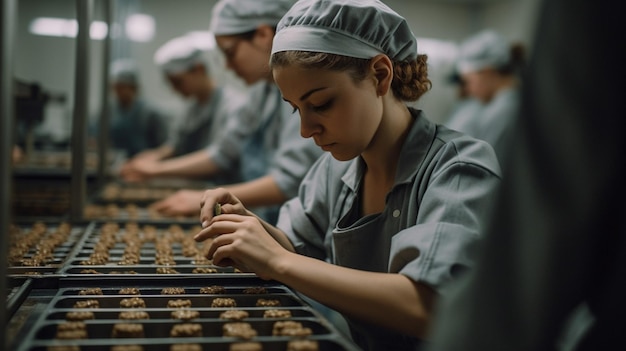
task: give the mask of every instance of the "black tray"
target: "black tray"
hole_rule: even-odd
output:
[[[170,223],[174,221],[178,223],[185,222],[197,224],[199,220],[199,215],[187,216],[166,216],[155,211],[150,208],[152,202],[140,201],[135,202],[131,201],[113,201],[95,200],[85,206],[83,217],[88,220],[127,221],[158,222]]]
[[[8,267],[8,275],[15,277],[36,277],[44,275],[49,275],[58,274],[59,270],[63,267],[67,259],[73,255],[78,242],[80,242],[84,235],[92,229],[91,223],[87,222],[73,223],[69,221],[64,221],[71,226],[69,235],[65,241],[55,246],[51,254],[52,257],[44,261],[39,265],[32,266],[21,263],[10,263]],[[35,222],[41,222],[45,224],[47,229],[42,239],[51,235],[60,225],[63,221],[45,220],[32,220],[34,221],[20,222],[15,224],[22,232],[19,237],[27,235]],[[33,243],[21,257],[26,260],[31,259],[36,255],[38,250],[37,243]]]
[[[233,298],[238,305],[234,309],[246,311],[250,316],[242,321],[249,323],[258,334],[249,341],[261,343],[264,351],[285,350],[288,342],[295,337],[271,335],[274,323],[280,320],[290,320],[300,322],[304,328],[311,328],[312,334],[304,338],[317,341],[320,350],[359,350],[319,314],[290,289],[280,283],[262,280],[254,277],[228,278],[218,281],[208,281],[204,279],[177,276],[171,280],[161,280],[148,277],[136,280],[126,278],[121,280],[107,276],[98,281],[69,278],[61,278],[61,287],[27,333],[15,340],[12,350],[21,351],[47,350],[52,346],[77,345],[81,351],[98,350],[109,351],[113,345],[141,345],[145,351],[169,351],[172,344],[195,343],[202,345],[203,350],[228,350],[232,343],[245,341],[239,338],[222,336],[222,326],[230,321],[218,318],[220,313],[231,308],[210,307],[214,298],[223,297]],[[80,310],[94,312],[94,318],[85,321],[88,339],[56,339],[57,326],[66,322],[66,313],[79,310],[73,307],[76,300],[98,300],[100,307]],[[173,299],[189,299],[193,305],[187,309],[198,311],[201,317],[188,321],[181,321],[171,317],[171,312],[177,309],[167,307],[167,301]],[[144,336],[139,338],[112,338],[112,331],[116,323],[139,323],[143,325]],[[181,323],[196,323],[202,326],[202,337],[169,337],[173,326]],[[129,310],[142,310],[148,313],[150,319],[134,320],[119,320],[119,312]],[[136,309],[120,307],[120,300],[131,297],[139,297],[145,301],[146,307]],[[268,309],[282,309],[291,311],[291,318],[263,318],[263,312]],[[219,285],[225,288],[225,294],[200,294],[200,288],[209,285]],[[261,298],[281,301],[279,307],[256,307],[256,301]],[[162,295],[162,289],[166,287],[183,287],[186,293],[178,295]],[[118,290],[124,287],[137,287],[141,295],[120,295]],[[80,295],[81,291],[93,287],[100,287],[104,295]],[[246,293],[246,288],[260,288],[266,290],[260,293]]]
[[[184,179],[169,178],[165,179],[154,179],[140,183],[128,183],[119,181],[115,181],[105,184],[97,193],[93,198],[93,202],[131,202],[141,204],[147,204],[161,200],[181,189],[189,189],[202,190],[211,187],[212,183],[201,181],[195,181]]]
[[[98,279],[103,275],[113,274],[118,276],[129,275],[168,277],[174,275],[201,275],[206,278],[218,276],[221,278],[225,275],[254,275],[250,273],[243,273],[231,267],[219,267],[213,265],[204,258],[207,248],[206,243],[195,243],[192,238],[200,228],[197,223],[181,222],[161,222],[139,221],[124,222],[110,221],[94,221],[92,230],[88,232],[78,244],[74,253],[63,266],[59,273],[68,276],[81,276],[86,278],[90,277]],[[149,227],[156,228],[156,238],[172,238],[171,229],[174,225],[182,230],[184,240],[191,242],[196,251],[193,255],[185,255],[183,249],[183,243],[179,241],[174,241],[168,245],[171,250],[171,261],[166,263],[157,261],[156,241],[148,241],[140,243],[138,261],[131,264],[120,264],[128,244],[122,240],[127,234],[126,225],[135,225],[140,228],[139,235],[143,237],[146,233],[145,228]],[[108,224],[118,225],[119,229],[115,235],[117,242],[107,250],[108,257],[106,262],[94,262],[90,259],[96,250],[99,241],[101,241],[101,229]],[[193,272],[198,269],[212,270],[209,272]],[[162,272],[169,269],[172,273]]]

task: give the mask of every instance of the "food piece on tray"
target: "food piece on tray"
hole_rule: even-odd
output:
[[[88,337],[85,323],[81,321],[74,321],[62,323],[57,325],[57,330],[56,339],[85,339]]]
[[[144,351],[143,346],[139,345],[112,345],[110,351]]]
[[[103,295],[103,292],[101,288],[97,287],[95,288],[90,288],[84,289],[79,291],[79,295]]]
[[[170,334],[171,337],[202,337],[202,325],[195,323],[184,323],[180,324],[177,324],[172,327]]]
[[[263,351],[262,344],[255,342],[238,342],[236,343],[231,343],[229,347],[229,351]]]
[[[75,302],[74,306],[72,307],[77,308],[99,308],[99,301],[94,299],[89,299],[91,300],[82,300]]]
[[[56,346],[49,346],[47,347],[47,351],[81,351],[80,347],[77,345],[58,345]]]
[[[185,294],[186,292],[184,288],[180,287],[167,287],[169,288],[164,288],[161,290],[161,294],[164,295],[176,295]]]
[[[194,274],[209,274],[218,273],[218,270],[214,268],[206,267],[197,267],[192,270],[193,275]]]
[[[179,272],[174,269],[170,267],[159,267],[156,269],[156,273],[159,274],[178,274]]]
[[[213,285],[213,286],[204,287],[200,288],[199,292],[202,294],[224,294],[226,293],[226,289],[222,286]]]
[[[125,287],[127,288],[123,288],[118,291],[118,294],[123,295],[140,295],[140,292],[138,288],[132,287]]]
[[[312,334],[312,330],[309,328],[303,327],[300,322],[292,321],[278,321],[274,323],[272,335],[277,336],[289,336],[298,337],[307,336]]]
[[[236,301],[232,298],[216,298],[211,302],[211,307],[236,307]]]
[[[234,322],[232,323],[225,323],[222,328],[223,336],[228,337],[228,336],[233,337],[237,337],[245,339],[250,339],[257,336],[257,330],[253,329],[250,323],[242,322]]]
[[[121,311],[118,317],[119,319],[128,320],[149,319],[149,314],[145,311]]]
[[[186,343],[188,344],[177,344],[171,345],[169,350],[172,351],[203,351],[202,346],[199,344],[190,344]]]
[[[71,321],[82,321],[90,319],[95,319],[95,314],[91,311],[72,311],[67,313],[66,314],[66,320]]]
[[[317,341],[308,339],[293,339],[295,340],[290,340],[287,345],[287,351],[317,351],[319,350],[319,346]]]
[[[186,309],[182,308],[184,309],[178,309],[174,311],[172,311],[171,316],[173,319],[188,320],[199,318],[200,316],[199,312],[195,310]]]
[[[234,320],[239,321],[249,317],[249,313],[245,311],[241,310],[229,310],[222,312],[219,317],[221,319]]]
[[[114,338],[144,338],[144,329],[142,324],[134,323],[116,323],[113,327],[111,336]]]
[[[120,303],[120,307],[125,308],[145,308],[146,306],[145,301],[141,298],[135,297],[131,297],[133,298],[126,298],[121,300]]]
[[[263,316],[265,318],[291,318],[292,316],[291,311],[289,310],[271,309],[269,309],[264,311]]]
[[[259,298],[256,303],[256,306],[259,307],[276,307],[281,306],[281,304],[279,300],[275,299],[267,299]]]
[[[243,291],[244,294],[267,294],[267,289],[264,287],[260,287],[260,286],[258,287],[253,287],[245,288]]]
[[[80,274],[101,274],[101,273],[93,269],[84,269],[80,271]]]
[[[191,300],[187,299],[177,299],[173,300],[169,300],[167,304],[167,307],[170,308],[184,308],[191,307],[192,305]]]

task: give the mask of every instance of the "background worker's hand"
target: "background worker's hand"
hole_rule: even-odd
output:
[[[199,212],[199,207],[204,191],[200,190],[179,190],[177,192],[162,200],[152,204],[151,207],[160,213],[167,216],[176,216],[183,215],[181,216],[197,215]]]

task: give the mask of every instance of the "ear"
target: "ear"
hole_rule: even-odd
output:
[[[382,96],[388,93],[390,89],[394,74],[393,73],[393,64],[389,57],[383,54],[381,54],[376,56],[370,60],[370,70],[372,73],[376,88],[377,95]]]
[[[257,28],[254,36],[252,40],[253,44],[257,46],[266,47],[270,50],[275,32],[274,28],[264,24],[260,24]]]

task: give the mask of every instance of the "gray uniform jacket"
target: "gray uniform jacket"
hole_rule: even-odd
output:
[[[175,132],[167,142],[175,148],[175,157],[206,148],[209,145],[219,140],[224,135],[223,130],[229,119],[238,118],[240,115],[239,111],[242,107],[246,99],[245,95],[233,89],[225,87],[218,87],[214,89],[209,100],[203,103],[193,103],[187,111],[185,115],[178,125]]]
[[[457,274],[472,265],[474,260],[470,248],[484,230],[484,220],[490,209],[490,203],[500,181],[500,169],[493,149],[486,143],[430,122],[420,111],[410,109],[415,119],[400,155],[395,184],[386,198],[386,206],[382,213],[361,217],[359,191],[364,173],[364,165],[361,157],[345,162],[336,161],[330,154],[323,155],[311,169],[301,184],[298,198],[292,199],[282,207],[277,226],[286,233],[299,253],[344,266],[367,271],[397,273],[405,275],[416,282],[424,283],[441,293]],[[373,325],[348,318],[354,340],[365,350],[416,350],[421,341]]]
[[[462,132],[474,137],[488,142],[494,149],[501,163],[503,162],[507,151],[507,144],[512,135],[514,125],[514,121],[519,108],[520,102],[519,91],[515,88],[507,88],[499,91],[488,104],[484,104],[477,100],[469,98],[455,110],[453,114],[445,124],[449,128]]]
[[[229,152],[239,154],[240,145],[247,136],[245,128],[242,132],[232,133],[227,132],[241,125],[245,126],[250,124],[246,121],[247,115],[243,111],[247,98],[245,94],[234,89],[226,87],[217,87],[213,92],[209,100],[201,104],[195,103],[190,107],[178,129],[167,142],[175,148],[174,155],[179,156],[225,143],[229,144]],[[222,167],[220,173],[211,179],[211,183],[219,185],[235,183],[240,181],[237,167]]]
[[[229,137],[221,145],[209,149],[209,154],[215,162],[224,167],[231,167],[235,163],[239,164],[239,175],[242,181],[249,181],[265,175],[271,175],[275,180],[278,187],[288,199],[296,196],[301,181],[311,166],[323,152],[312,140],[303,138],[300,134],[300,120],[297,114],[293,113],[291,106],[282,99],[282,95],[275,84],[267,82],[262,82],[251,89],[250,95],[244,111],[246,124],[235,125],[226,133]],[[274,224],[279,205],[271,208],[253,208],[256,214]],[[234,144],[229,136],[235,134],[243,135],[239,153],[233,153]]]

